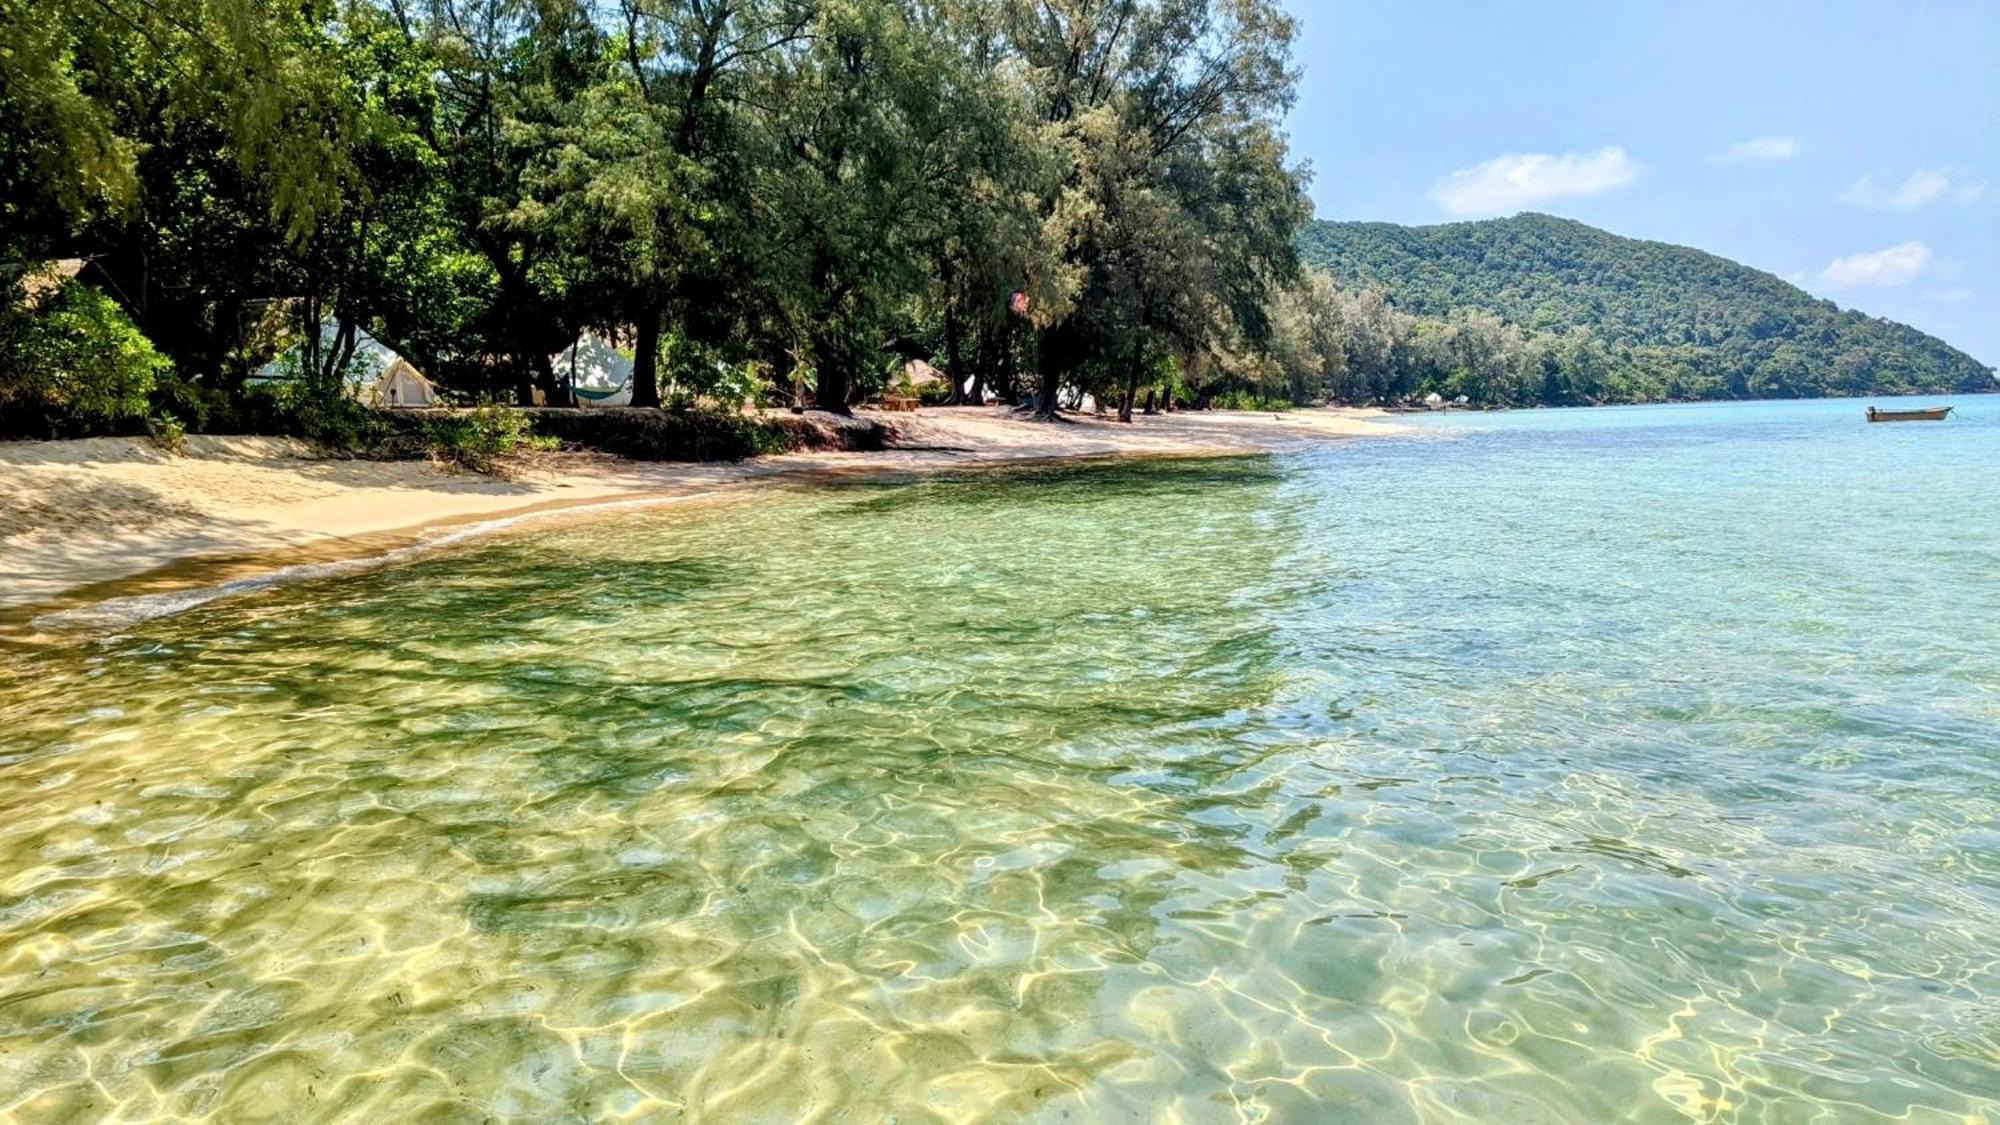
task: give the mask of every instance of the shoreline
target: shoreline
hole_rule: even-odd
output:
[[[1857,395],[1748,397],[1744,398],[1675,398],[1577,403],[1536,403],[1525,405],[1460,405],[1448,403],[1442,406],[1396,405],[1373,408],[1336,407],[1332,409],[1377,410],[1387,418],[1457,413],[1514,413],[1544,411],[1597,410],[1646,407],[1759,405],[1777,403],[1815,403],[1893,401],[1914,398],[1982,397],[2000,395],[2000,375],[1996,375],[1991,386],[1973,390],[1910,390]]]
[[[160,615],[156,613],[89,615],[88,607],[143,598],[173,612],[232,593],[364,566],[389,565],[419,553],[528,522],[676,502],[732,497],[775,485],[807,486],[828,479],[1098,459],[1255,453],[1400,432],[1382,411],[1324,408],[1279,413],[1213,411],[1145,417],[1129,425],[1082,415],[1054,424],[1023,419],[1004,407],[962,407],[866,416],[895,428],[890,448],[877,452],[799,452],[732,462],[636,462],[590,454],[532,458],[512,480],[445,468],[423,461],[375,462],[324,458],[299,441],[262,437],[190,436],[185,455],[167,454],[139,438],[0,443],[0,640],[27,641],[44,631],[35,622],[52,617],[82,627]]]

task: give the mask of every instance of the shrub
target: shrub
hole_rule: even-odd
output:
[[[542,433],[569,444],[638,460],[657,461],[733,461],[766,452],[757,421],[736,411],[693,407],[661,410],[629,409],[592,409],[537,411],[536,426]]]
[[[725,408],[738,407],[746,403],[754,404],[761,401],[770,392],[771,386],[765,375],[765,366],[756,360],[734,365],[719,365],[717,377],[709,392],[711,398]]]
[[[145,427],[151,390],[172,367],[108,296],[89,285],[72,280],[28,303],[11,297],[0,311],[0,435],[53,438],[141,432]]]
[[[380,413],[359,402],[342,384],[329,385],[317,380],[290,378],[252,387],[244,399],[240,429],[302,438],[332,452],[369,455],[393,436]]]
[[[186,452],[186,429],[179,419],[170,414],[156,414],[149,417],[146,424],[148,436],[154,445],[167,452],[178,455]]]
[[[227,422],[237,413],[232,406],[243,396],[211,383],[187,378],[176,368],[162,373],[156,380],[149,398],[150,410],[148,429],[150,434],[154,418],[171,418],[186,430],[202,433],[220,432],[211,427],[215,420]]]
[[[554,409],[533,411],[535,430],[573,446],[645,461],[730,461],[803,449],[879,450],[885,443],[885,432],[877,422],[822,414],[749,416],[733,410],[692,408],[661,410],[637,409]]]
[[[558,439],[531,435],[532,419],[524,411],[486,403],[468,411],[427,413],[420,420],[430,455],[436,459],[454,462],[481,471],[489,470],[497,457],[527,449],[551,450],[560,444]]]
[[[1235,389],[1217,394],[1210,399],[1208,405],[1214,409],[1265,412],[1279,412],[1293,409],[1292,403],[1282,396],[1265,396],[1246,389]]]

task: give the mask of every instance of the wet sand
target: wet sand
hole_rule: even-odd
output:
[[[539,512],[713,494],[829,473],[923,471],[987,464],[1091,457],[1208,454],[1278,449],[1314,441],[1393,433],[1395,428],[1377,411],[1333,409],[1270,413],[1202,412],[1140,418],[1130,425],[1081,415],[1057,424],[1030,421],[999,407],[924,410],[914,414],[876,415],[898,431],[892,449],[870,453],[795,453],[734,463],[648,463],[589,455],[544,456],[522,462],[503,478],[415,461],[383,462],[323,458],[302,443],[279,438],[190,436],[185,456],[169,454],[140,439],[99,438],[70,441],[0,443],[0,612],[9,616],[121,594],[191,588],[293,565],[381,554],[437,539],[471,525]]]

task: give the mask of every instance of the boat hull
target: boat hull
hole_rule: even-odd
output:
[[[1945,419],[1954,407],[1896,410],[1883,410],[1870,406],[1867,410],[1867,421],[1871,423],[1925,421],[1940,421]]]

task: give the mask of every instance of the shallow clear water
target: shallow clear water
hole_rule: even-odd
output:
[[[871,1120],[1501,1121],[1991,1119],[2000,1078],[2000,401],[1968,400],[1948,424],[1866,427],[1856,403],[1647,408],[1425,419],[1414,436],[1251,459],[1130,464],[828,489],[624,514],[460,546],[415,564],[223,600],[99,641],[0,658],[0,1113],[26,1119],[189,1118]]]

